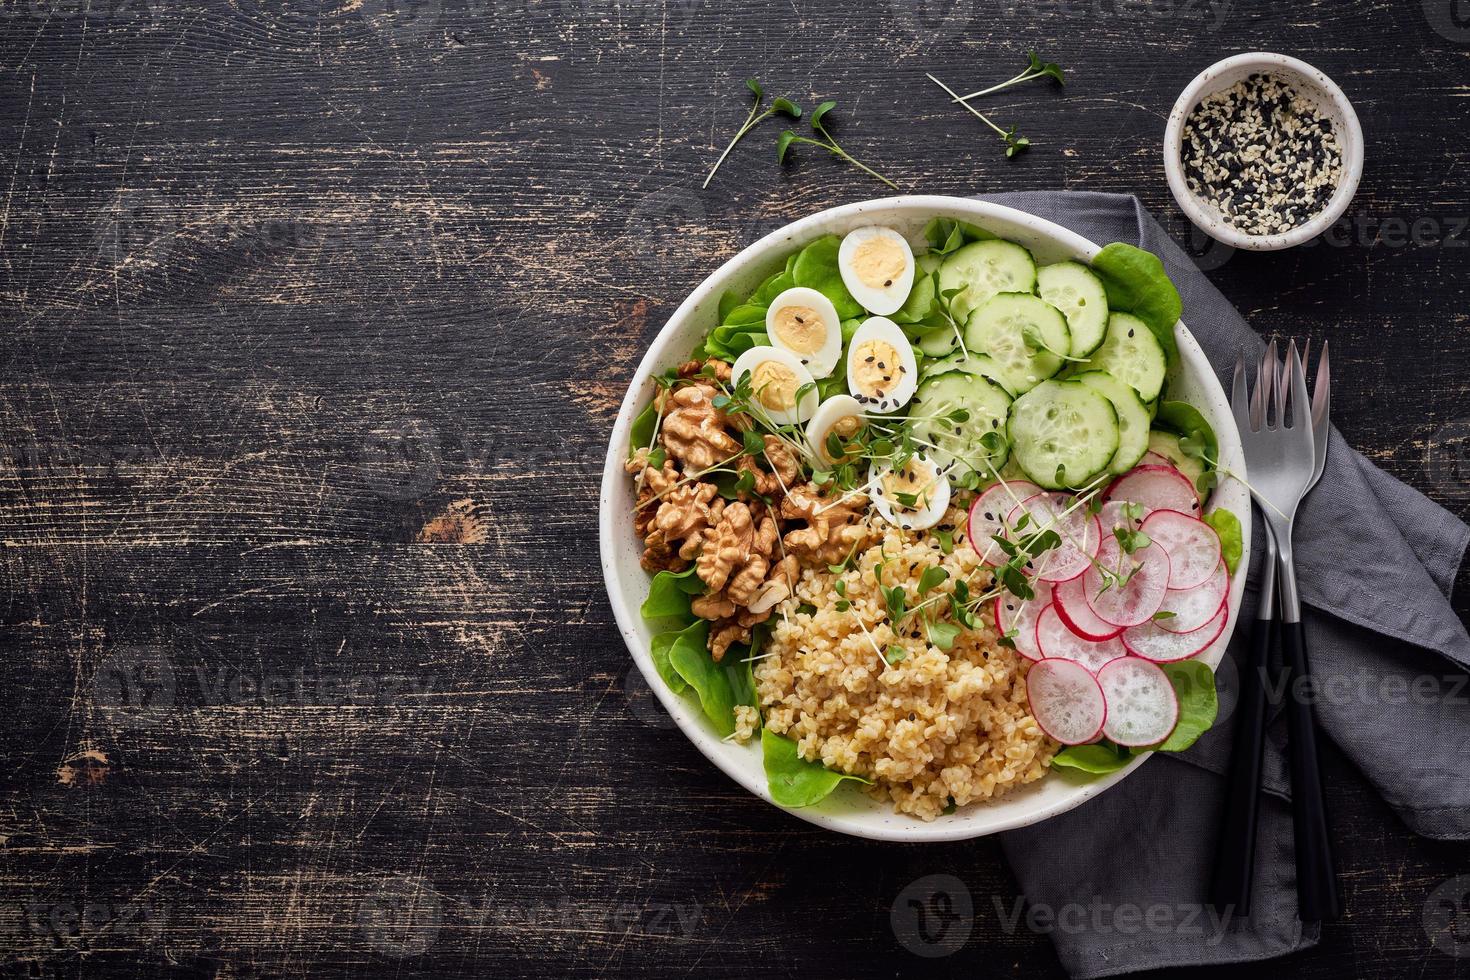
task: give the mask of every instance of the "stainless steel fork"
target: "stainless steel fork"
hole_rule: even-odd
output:
[[[1249,909],[1265,706],[1265,679],[1273,637],[1273,583],[1280,601],[1280,632],[1287,703],[1300,917],[1303,921],[1327,921],[1340,915],[1341,901],[1333,863],[1317,749],[1315,712],[1295,574],[1292,534],[1298,504],[1320,477],[1325,464],[1330,392],[1325,346],[1312,403],[1308,403],[1303,367],[1294,340],[1288,348],[1285,366],[1279,367],[1273,341],[1258,369],[1256,390],[1247,398],[1244,363],[1237,363],[1231,401],[1252,482],[1251,491],[1265,518],[1267,557],[1247,670],[1242,674],[1235,743],[1212,902],[1220,906],[1234,906],[1236,914],[1247,914]]]

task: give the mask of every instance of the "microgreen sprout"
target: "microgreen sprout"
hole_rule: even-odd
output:
[[[777,161],[783,163],[792,144],[801,143],[819,147],[859,168],[866,173],[896,190],[901,189],[894,182],[856,159],[837,142],[823,124],[822,118],[836,106],[835,100],[822,102],[812,113],[809,120],[812,130],[819,138],[815,139],[799,135],[791,130],[784,130],[779,136],[777,142]]]
[[[770,107],[762,111],[761,107],[764,96],[763,89],[755,78],[746,79],[746,86],[754,93],[755,101],[746,120],[732,138],[708,174],[702,186],[707,188],[721,165],[737,143],[762,121],[778,113],[786,115],[794,119],[799,119],[802,113],[800,106],[785,97],[777,97]]]
[[[985,115],[958,96],[954,91],[930,73],[928,77],[992,130],[1003,139],[1005,150],[1005,157],[1010,158],[1027,149],[1030,144],[1029,139],[1019,134],[1015,125],[1004,129],[997,125]]]
[[[1043,62],[1035,51],[1028,51],[1028,67],[1013,78],[981,90],[961,96],[955,96],[953,101],[961,103],[999,91],[1011,86],[1044,77],[1050,77],[1064,85],[1065,81],[1062,68],[1055,63]]]

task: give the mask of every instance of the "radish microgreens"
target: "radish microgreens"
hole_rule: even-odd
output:
[[[969,94],[955,97],[954,102],[963,102],[997,92],[1013,85],[1044,77],[1051,77],[1060,84],[1065,84],[1064,73],[1060,66],[1055,63],[1043,62],[1035,51],[1028,51],[1028,67],[1011,79]]]
[[[1003,140],[1006,158],[1011,158],[1030,147],[1030,140],[1019,134],[1015,125],[1003,129],[986,116],[961,98],[948,86],[931,74],[928,77],[992,130]]]
[[[835,140],[822,122],[824,116],[836,106],[836,101],[828,100],[820,104],[811,114],[809,122],[813,131],[819,138],[815,139],[799,135],[789,129],[782,132],[777,139],[777,162],[784,162],[791,145],[800,143],[819,147],[844,160],[896,190],[900,189],[896,183],[856,159]]]
[[[1027,149],[1031,143],[1027,138],[1018,134],[1015,124],[1003,129],[970,104],[969,100],[988,95],[1014,85],[1049,76],[1060,84],[1065,84],[1063,72],[1058,64],[1043,61],[1033,50],[1028,55],[1028,66],[1021,73],[1005,81],[963,96],[956,93],[932,74],[927,76],[948,93],[954,102],[963,106],[1000,136],[1004,144],[1006,157],[1010,158]]]
[[[737,143],[761,122],[778,113],[786,115],[794,119],[799,119],[803,112],[800,106],[785,97],[777,97],[767,110],[761,111],[764,94],[762,87],[755,78],[746,79],[746,85],[755,96],[755,101],[745,121],[732,138],[708,174],[702,186],[707,188],[718,170]]]

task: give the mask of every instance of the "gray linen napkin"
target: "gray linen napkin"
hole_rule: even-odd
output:
[[[1470,660],[1470,637],[1447,600],[1470,535],[1470,527],[1353,451],[1334,430],[1324,477],[1299,514],[1296,545],[1309,655],[1319,683],[1318,708],[1321,727],[1413,830],[1428,837],[1470,838],[1470,776],[1463,775],[1470,742],[1470,688],[1461,689]],[[1318,935],[1297,921],[1289,784],[1280,719],[1268,734],[1252,914],[1248,920],[1225,922],[1202,905],[1210,883],[1230,749],[1237,668],[1247,631],[1239,631],[1220,670],[1223,721],[1182,756],[1156,756],[1116,788],[1058,818],[1004,835],[1002,845],[1028,899],[1027,918],[1002,925],[1047,932],[1072,977],[1100,977],[1153,968],[1260,960],[1314,945]],[[1132,242],[1159,255],[1184,299],[1184,319],[1225,383],[1238,356],[1257,357],[1264,343],[1132,196],[1069,192],[1026,192],[983,196],[1055,221],[1098,243]],[[1258,549],[1241,621],[1254,617]],[[1353,829],[1339,825],[1333,829],[1339,852],[1351,848]],[[1375,560],[1361,560],[1366,544]]]

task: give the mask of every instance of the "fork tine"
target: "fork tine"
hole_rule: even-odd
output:
[[[1323,341],[1313,385],[1311,410],[1313,429],[1319,429],[1325,422],[1330,411],[1330,373],[1328,340]]]
[[[1232,387],[1231,405],[1237,427],[1241,432],[1252,431],[1252,420],[1256,398],[1254,392],[1248,399],[1246,385],[1246,371],[1243,359],[1237,359],[1234,371]]]
[[[1287,362],[1290,373],[1290,388],[1288,401],[1292,411],[1292,424],[1294,428],[1309,427],[1310,404],[1306,387],[1305,375],[1294,339],[1288,345]]]
[[[1274,426],[1274,405],[1276,401],[1275,393],[1278,379],[1278,355],[1277,342],[1273,338],[1262,357],[1257,375],[1257,384],[1261,391],[1261,427]]]

